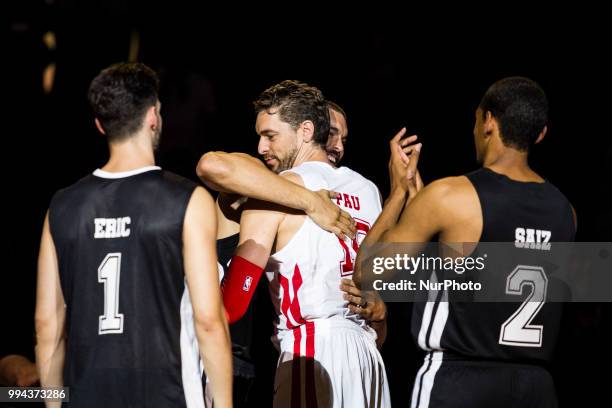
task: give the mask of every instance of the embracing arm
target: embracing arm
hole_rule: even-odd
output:
[[[249,199],[241,215],[239,244],[230,264],[229,270],[223,282],[223,300],[231,323],[240,319],[246,311],[269,258],[280,225],[285,216],[288,209],[271,203]],[[299,182],[299,177],[292,173],[285,173],[280,177],[290,179]]]
[[[293,209],[304,211],[316,223],[322,228],[339,236],[346,235],[354,238],[355,228],[350,215],[331,202],[330,198],[336,197],[336,193],[323,190],[316,192],[311,191],[302,186],[272,172],[260,161],[253,157],[242,153],[208,152],[202,156],[197,166],[196,172],[202,181],[211,188],[224,193],[234,193],[238,195],[269,202]]]

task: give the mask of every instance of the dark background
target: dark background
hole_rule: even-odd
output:
[[[408,13],[399,18],[395,10],[359,10],[345,27],[348,15],[311,13],[255,19],[245,24],[234,16],[134,2],[108,1],[51,1],[2,4],[9,18],[4,49],[3,124],[4,224],[4,267],[2,271],[3,350],[32,356],[36,258],[43,218],[52,193],[106,163],[106,140],[96,132],[85,96],[90,80],[105,66],[128,59],[131,38],[138,38],[137,59],[159,71],[162,81],[161,99],[164,128],[158,159],[160,166],[193,179],[198,158],[208,150],[239,151],[256,154],[257,139],[251,103],[263,89],[283,79],[300,79],[320,88],[327,98],[339,103],[348,114],[349,138],[343,163],[373,180],[386,197],[388,141],[402,126],[419,135],[424,145],[419,168],[426,182],[476,169],[472,132],[475,108],[489,84],[508,75],[525,75],[539,82],[546,91],[551,105],[549,133],[544,141],[533,149],[530,162],[536,171],[560,188],[574,205],[579,219],[578,241],[610,241],[612,153],[609,120],[610,64],[606,63],[610,37],[597,20],[596,10],[587,20],[577,13],[570,21],[521,14],[507,22],[489,16],[475,22],[460,21],[451,26],[435,18],[431,24],[421,24],[419,17]],[[608,305],[572,305],[552,370],[563,406],[572,406],[588,395],[593,402],[607,395],[605,378],[595,373],[607,367],[605,327],[611,322]],[[394,403],[407,400],[419,362],[409,332],[409,311],[405,305],[392,304],[389,315],[389,337],[383,349]],[[255,355],[262,367],[254,390],[265,406],[271,399],[271,384],[276,356],[268,340],[272,327],[265,311],[259,318]],[[42,93],[42,70],[54,61],[58,67],[51,93]],[[41,39],[46,31],[54,31],[58,48],[49,51]],[[554,19],[555,25],[541,24]]]

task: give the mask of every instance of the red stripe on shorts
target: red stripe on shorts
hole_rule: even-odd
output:
[[[291,407],[295,407],[299,408],[301,405],[301,369],[300,365],[301,359],[301,355],[300,351],[301,345],[301,331],[299,326],[293,330],[294,341],[294,345],[292,365],[291,388],[292,386],[291,397]]]

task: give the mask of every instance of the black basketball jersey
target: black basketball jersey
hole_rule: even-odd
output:
[[[469,358],[534,362],[549,360],[554,350],[562,311],[562,303],[532,302],[526,306],[521,303],[529,293],[521,289],[521,293],[511,293],[506,296],[519,295],[509,302],[483,303],[460,300],[450,292],[442,291],[435,293],[435,301],[415,304],[413,310],[412,335],[423,350],[441,350]],[[478,195],[482,211],[483,227],[478,246],[471,256],[476,258],[482,251],[483,243],[497,242],[510,243],[528,242],[544,237],[547,242],[574,242],[575,229],[570,202],[558,189],[548,182],[518,182],[485,167],[467,175]],[[501,270],[489,271],[485,270],[481,273],[490,272],[500,293],[506,295],[506,285],[515,284],[522,288],[523,282],[512,282],[534,273],[537,284],[548,285],[550,280],[542,275],[551,272],[540,266],[517,266],[530,263],[526,261],[511,265],[504,265]],[[542,248],[541,247],[513,244],[512,262],[530,259],[528,252]]]
[[[70,389],[70,406],[128,407],[168,407],[203,406],[198,345],[193,327],[192,310],[184,275],[182,249],[182,237],[185,212],[196,183],[153,166],[124,173],[109,173],[98,170],[75,184],[56,193],[51,202],[49,211],[50,229],[57,252],[61,284],[66,304],[67,349],[65,357],[64,382]]]

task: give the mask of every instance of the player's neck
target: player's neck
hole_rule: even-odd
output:
[[[149,166],[155,165],[155,159],[151,142],[141,137],[132,137],[125,141],[118,143],[113,143],[109,145],[110,156],[108,161],[101,169],[108,172],[123,172]]]
[[[294,162],[294,168],[306,162],[314,161],[318,161],[326,163],[331,165],[331,162],[330,162],[326,152],[322,149],[318,147],[311,147],[313,148],[306,149],[299,151]]]
[[[528,154],[511,148],[504,148],[492,154],[486,155],[483,162],[483,166],[492,170],[497,173],[505,175],[511,179],[524,182],[540,182],[544,181],[541,177],[530,168],[528,161]]]

